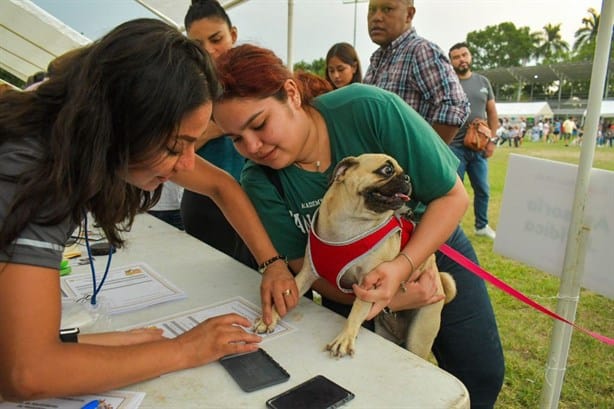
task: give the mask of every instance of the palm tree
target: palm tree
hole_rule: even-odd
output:
[[[554,25],[549,23],[543,27],[544,31],[540,33],[540,42],[535,52],[535,58],[538,59],[542,57],[547,60],[557,56],[560,56],[569,51],[569,44],[561,38],[561,23]]]
[[[589,17],[583,17],[582,22],[583,26],[576,31],[574,35],[575,39],[573,49],[577,51],[577,50],[590,43],[594,43],[596,41],[597,33],[599,25],[600,16],[594,8],[590,8],[587,10],[590,15]]]
[[[521,65],[527,65],[532,58],[534,58],[537,64],[540,56],[538,50],[543,40],[543,35],[540,31],[531,32],[525,31],[528,35],[527,39],[530,45],[530,51],[526,58],[521,60]],[[521,27],[520,30],[527,29],[529,27]]]

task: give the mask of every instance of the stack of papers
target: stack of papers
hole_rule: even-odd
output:
[[[118,390],[95,395],[86,395],[71,397],[46,399],[33,401],[15,402],[0,402],[0,409],[15,409],[19,408],[38,409],[80,409],[88,403],[95,400],[99,401],[99,408],[110,409],[137,409],[141,404],[145,396],[145,392],[137,392]]]

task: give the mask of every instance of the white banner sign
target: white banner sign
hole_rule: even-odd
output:
[[[562,273],[567,235],[570,221],[578,166],[569,164],[512,154],[509,161],[494,251],[500,254],[525,263],[557,276]],[[582,285],[586,288],[614,299],[614,172],[592,168],[588,196],[585,211],[585,222],[589,229]]]

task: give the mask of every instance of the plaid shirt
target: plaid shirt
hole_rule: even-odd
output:
[[[369,66],[363,82],[367,84],[371,84],[395,93],[400,96],[431,124],[438,123],[460,127],[466,120],[469,114],[469,103],[456,74],[444,53],[436,44],[418,36],[413,27],[397,38],[387,47],[376,50],[371,57]]]

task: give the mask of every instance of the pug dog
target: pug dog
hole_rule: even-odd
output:
[[[310,289],[312,284],[319,278],[324,278],[344,292],[352,294],[352,283],[360,284],[364,276],[382,262],[394,259],[405,245],[414,226],[412,222],[400,216],[411,193],[410,179],[394,158],[384,154],[364,154],[359,156],[345,158],[335,168],[331,182],[313,219],[303,266],[295,279],[301,296]],[[427,358],[439,329],[443,305],[453,299],[456,293],[455,281],[449,274],[439,272],[437,286],[439,294],[445,294],[445,299],[407,312],[380,314],[376,320],[376,332],[398,343],[404,343],[408,350],[423,358]],[[342,331],[325,347],[334,357],[352,356],[355,351],[355,339],[373,304],[356,298]],[[254,324],[254,332],[259,333],[272,332],[280,317],[274,308],[272,322],[267,326],[260,317]],[[417,270],[436,268],[435,256],[431,255]]]

